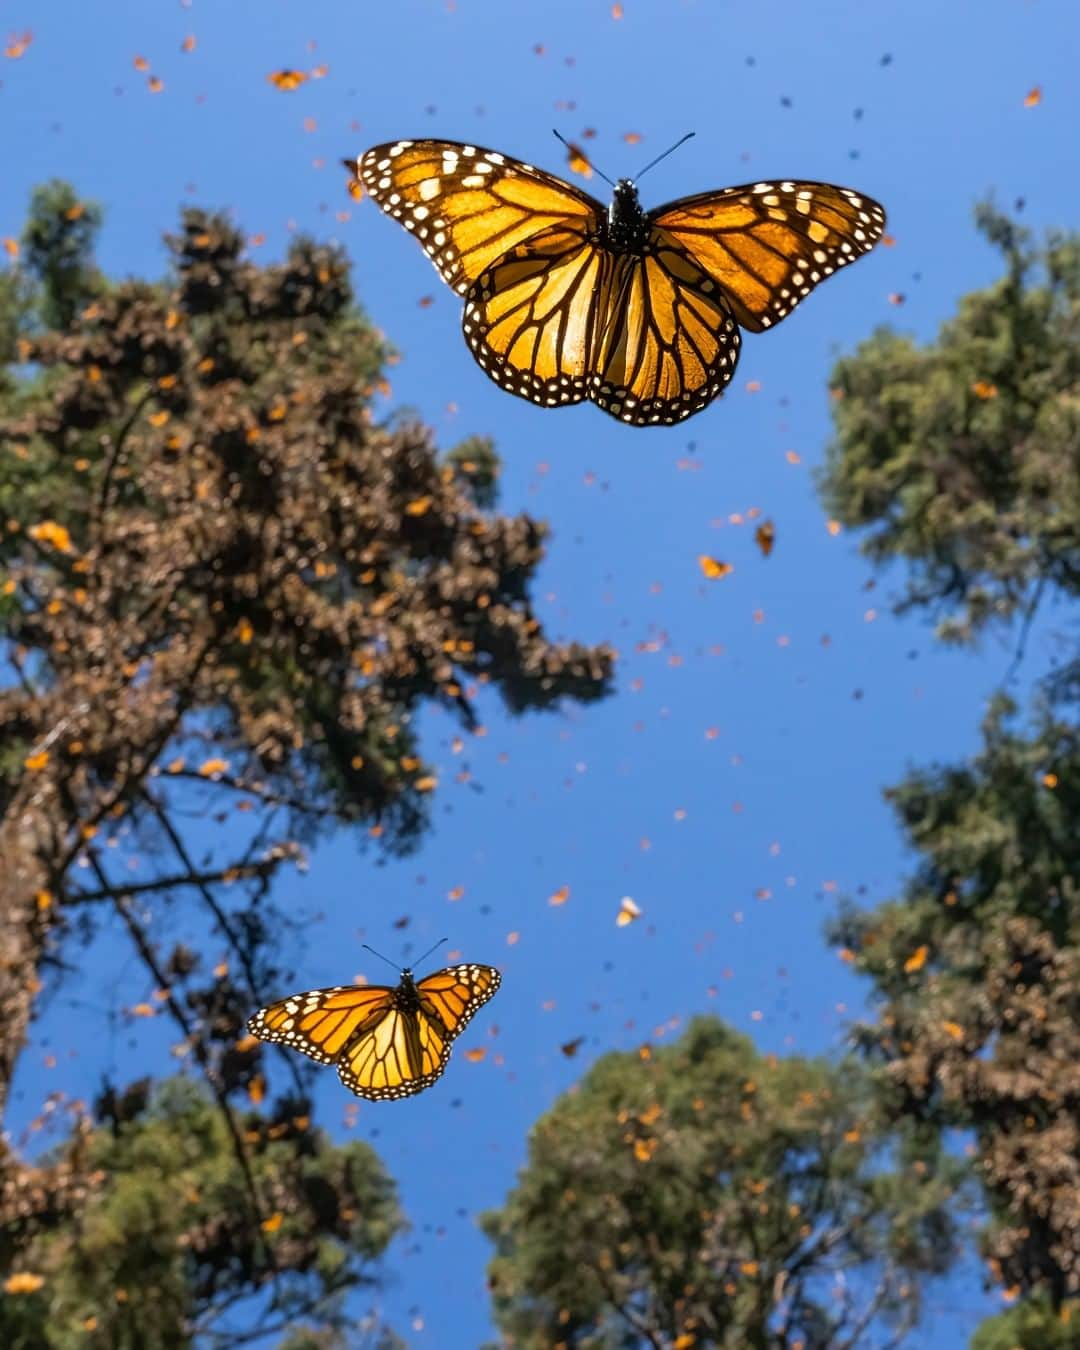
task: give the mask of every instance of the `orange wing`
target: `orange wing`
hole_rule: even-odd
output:
[[[324,1064],[335,1063],[346,1045],[364,1030],[383,1021],[392,1007],[395,989],[385,986],[341,986],[296,994],[259,1010],[247,1021],[248,1031],[266,1042],[285,1044]]]
[[[589,398],[621,421],[636,425],[675,423],[701,409],[721,392],[734,373],[741,341],[734,317],[721,289],[691,256],[655,229],[644,257],[616,254],[597,246],[573,227],[556,227],[518,248],[484,272],[467,294],[462,331],[482,369],[505,390],[544,406],[561,406]]]
[[[338,1073],[343,1084],[356,1095],[372,1100],[396,1099],[416,1094],[433,1084],[441,1075],[450,1057],[451,1039],[440,1022],[416,1011],[394,1008],[389,1014],[350,1044],[338,1063]]]
[[[597,297],[609,288],[614,259],[608,251],[597,247],[576,222],[554,227],[515,249],[484,272],[467,293],[462,322],[464,335],[480,367],[497,383],[510,392],[544,406],[556,406],[579,402],[587,396],[598,309]]]
[[[420,1009],[398,1007],[350,1044],[337,1066],[343,1084],[357,1095],[374,1100],[396,1099],[416,1094],[434,1083],[442,1074],[450,1057],[452,1042],[475,1013],[496,992],[502,978],[493,967],[469,963],[445,968],[417,982]]]
[[[444,280],[462,295],[484,270],[516,246],[558,224],[574,224],[586,233],[596,230],[605,211],[601,204],[587,194],[543,171],[495,151],[449,141],[421,140],[388,143],[374,147],[354,161],[346,161],[375,203],[417,237]]]
[[[416,983],[420,1006],[404,986],[342,986],[296,994],[259,1010],[247,1022],[250,1031],[264,1041],[287,1045],[324,1064],[336,1064],[342,1083],[357,1095],[373,1100],[395,1099],[416,1094],[435,1082],[446,1068],[452,1042],[480,1006],[490,999],[502,981],[495,968],[476,964],[463,964],[441,970]]]
[[[603,307],[603,320],[592,355],[588,396],[603,409],[629,425],[675,424],[701,409],[719,395],[733,376],[742,340],[724,290],[690,255],[662,231],[654,228],[644,256],[618,255]]]
[[[871,249],[885,230],[885,212],[879,203],[850,189],[817,182],[784,181],[757,183],[686,197],[649,212],[649,221],[689,253],[713,280],[723,287],[741,327],[758,332],[779,322],[826,277]]]
[[[492,997],[501,984],[501,974],[491,966],[467,963],[443,969],[419,981],[417,987],[420,994],[422,1011],[421,1019],[437,1017],[449,1041],[455,1039],[478,1009]]]

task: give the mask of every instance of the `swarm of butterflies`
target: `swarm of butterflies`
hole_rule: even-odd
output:
[[[877,202],[851,189],[801,180],[762,182],[685,197],[645,213],[632,180],[619,180],[609,209],[571,184],[501,153],[445,140],[404,140],[375,147],[347,165],[370,197],[417,238],[444,280],[464,298],[463,333],[480,367],[504,389],[547,408],[589,400],[630,426],[671,425],[699,411],[720,394],[734,374],[743,328],[759,333],[783,319],[819,282],[872,248],[885,230],[885,212]],[[323,1064],[334,1064],[344,1085],[359,1096],[377,1101],[411,1096],[434,1084],[446,1067],[454,1039],[500,986],[501,975],[491,966],[468,963],[445,968],[416,981],[406,968],[397,986],[341,986],[295,994],[256,1012],[247,1026],[261,1040],[291,1046]]]

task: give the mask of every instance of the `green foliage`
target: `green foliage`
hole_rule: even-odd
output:
[[[32,304],[32,299],[28,280],[20,269],[12,268],[0,274],[0,415],[5,411],[5,402],[11,398],[17,387],[17,382],[6,368],[16,363],[18,359],[18,338],[27,330]]]
[[[1006,1287],[1047,1290],[1058,1307],[1080,1284],[1080,943],[1080,731],[1044,712],[1030,736],[1021,736],[1006,720],[1012,705],[999,700],[986,720],[984,749],[970,766],[915,773],[889,793],[905,834],[922,859],[900,898],[868,911],[846,906],[832,927],[832,938],[873,982],[880,1008],[877,1020],[856,1030],[861,1046],[885,1068],[881,1088],[895,1119],[918,1118],[974,1131],[978,1144],[976,1175],[986,1189],[991,1218],[982,1239],[994,1273]]]
[[[490,682],[516,712],[606,693],[612,653],[546,642],[529,604],[529,580],[543,553],[546,528],[529,518],[484,517],[475,502],[491,498],[497,464],[490,444],[474,441],[474,457],[440,464],[424,429],[411,423],[385,430],[373,424],[369,405],[388,352],[354,305],[344,254],[304,238],[293,240],[285,263],[261,268],[243,258],[243,236],[223,217],[189,209],[170,245],[175,263],[171,286],[124,282],[75,314],[64,331],[41,334],[26,346],[44,372],[17,414],[0,423],[0,514],[8,521],[0,552],[9,569],[6,622],[52,692],[88,679],[83,660],[92,652],[93,698],[62,696],[64,709],[83,704],[91,721],[71,726],[88,785],[112,780],[131,743],[160,733],[128,725],[118,746],[112,698],[143,662],[218,724],[218,746],[242,757],[246,779],[274,780],[312,824],[321,814],[378,822],[384,848],[411,849],[426,822],[432,781],[410,730],[415,706],[430,698],[473,727],[472,690]],[[27,747],[21,693],[0,718],[18,750]],[[43,586],[52,599],[48,622],[33,598]]]
[[[859,1044],[876,1065],[880,1109],[898,1123],[919,1120],[928,1131],[965,1130],[974,1138],[972,1175],[982,1187],[985,1218],[980,1242],[995,1284],[1021,1295],[1021,1304],[986,1324],[976,1344],[1006,1348],[1080,1343],[1065,1314],[1080,1292],[1080,773],[1080,730],[1070,712],[1080,697],[1080,662],[1073,643],[1023,726],[1011,701],[998,697],[987,714],[982,751],[968,764],[915,772],[887,793],[918,862],[899,897],[868,911],[845,905],[831,929],[842,955],[873,981],[878,1017],[855,1031]],[[1002,280],[961,300],[958,314],[927,347],[884,331],[839,365],[834,380],[836,435],[823,485],[828,507],[846,524],[867,528],[862,550],[876,562],[903,558],[910,565],[906,603],[936,610],[943,638],[968,642],[993,623],[1017,620],[1019,655],[1040,600],[1075,601],[1080,594],[1080,236],[1056,234],[1036,249],[1027,232],[986,204],[977,213],[979,228],[1005,260]]]
[[[17,1267],[43,1281],[35,1291],[9,1293],[0,1304],[0,1343],[12,1350],[63,1350],[100,1345],[115,1350],[184,1350],[212,1333],[228,1345],[231,1308],[244,1298],[258,1299],[263,1327],[291,1330],[296,1317],[311,1321],[309,1344],[332,1345],[352,1324],[341,1310],[345,1294],[372,1283],[372,1266],[402,1225],[393,1186],[368,1146],[358,1141],[336,1148],[292,1102],[265,1116],[249,1110],[236,1122],[247,1145],[258,1208],[237,1159],[226,1121],[205,1093],[187,1079],[172,1079],[136,1096],[135,1106],[112,1111],[112,1123],[80,1128],[78,1142],[92,1187],[77,1213],[23,1235]]]
[[[64,329],[72,323],[77,313],[103,289],[104,281],[93,262],[93,246],[102,222],[102,211],[96,203],[80,200],[69,183],[54,180],[34,190],[22,241],[27,266],[39,287],[37,305],[40,321],[46,328]]]
[[[978,211],[978,227],[1003,256],[1005,275],[990,288],[964,296],[957,317],[944,325],[935,341],[921,348],[909,337],[883,330],[838,364],[832,378],[836,435],[821,486],[828,511],[848,526],[866,528],[861,550],[877,563],[904,558],[911,567],[905,606],[927,607],[939,616],[941,636],[965,641],[987,625],[1033,607],[1045,593],[1080,594],[1080,235],[1055,235],[1036,250],[1026,232],[986,204]]]
[[[516,1347],[633,1347],[645,1345],[751,1347],[845,1344],[876,1316],[902,1329],[918,1317],[919,1275],[947,1267],[953,1245],[947,1164],[912,1136],[895,1172],[882,1166],[884,1142],[871,1112],[866,1079],[855,1065],[758,1055],[749,1040],[712,1018],[697,1018],[671,1047],[608,1055],[532,1129],[528,1162],[505,1207],[481,1220],[497,1249],[488,1274],[497,1323]]]
[[[345,253],[309,238],[294,238],[284,259],[261,267],[246,256],[243,234],[221,213],[184,211],[163,280],[106,283],[92,263],[99,213],[60,183],[36,194],[20,266],[0,288],[0,355],[11,364],[0,392],[0,610],[8,675],[0,685],[0,1098],[3,1103],[43,979],[65,979],[64,946],[88,942],[101,912],[117,923],[213,1095],[213,1106],[179,1085],[101,1105],[114,1128],[77,1136],[62,1156],[26,1162],[0,1137],[0,1259],[4,1272],[30,1275],[3,1304],[0,1344],[26,1346],[185,1347],[236,1305],[304,1345],[389,1344],[377,1324],[344,1328],[338,1307],[401,1222],[387,1184],[365,1148],[331,1149],[297,1108],[230,1130],[233,1098],[262,1099],[264,1049],[243,1036],[244,1017],[282,986],[295,922],[265,895],[274,874],[320,831],[351,823],[358,838],[399,854],[417,847],[438,789],[414,729],[422,707],[436,702],[467,732],[480,725],[475,703],[485,685],[517,713],[606,695],[615,653],[548,639],[531,607],[531,586],[548,534],[542,521],[493,514],[498,458],[480,439],[441,457],[427,428],[400,417],[380,425],[372,410],[391,352],[354,302]],[[215,935],[214,980],[198,986],[199,954],[179,945],[168,958],[157,947],[163,899],[174,931]],[[193,847],[192,814],[231,827]],[[120,860],[134,844],[150,866],[135,876]],[[313,1066],[288,1063],[298,1094]]]
[[[483,510],[493,510],[498,501],[498,477],[500,470],[499,460],[492,440],[488,437],[472,436],[462,442],[447,454],[446,459],[477,507]]]
[[[1056,1312],[1045,1298],[1035,1298],[1023,1302],[980,1325],[972,1339],[970,1350],[1076,1350],[1080,1345],[1080,1304],[1074,1303]]]

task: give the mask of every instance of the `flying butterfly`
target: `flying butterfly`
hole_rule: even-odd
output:
[[[377,204],[418,238],[444,280],[464,298],[463,333],[480,367],[505,390],[548,408],[590,400],[614,417],[633,426],[673,424],[703,409],[733,377],[740,346],[740,327],[757,333],[778,323],[822,280],[872,248],[884,231],[885,213],[879,204],[850,188],[793,180],[761,182],[688,196],[645,213],[633,180],[618,180],[610,207],[556,177],[496,151],[443,140],[403,140],[376,146],[345,165]]]
[[[502,980],[497,970],[487,965],[467,963],[450,966],[416,981],[410,968],[403,969],[397,986],[362,985],[340,986],[295,994],[259,1010],[246,1022],[250,1032],[263,1041],[288,1045],[320,1063],[336,1065],[341,1082],[354,1094],[374,1101],[409,1097],[432,1085],[441,1076],[450,1057],[452,1043],[480,1007],[494,995]]]

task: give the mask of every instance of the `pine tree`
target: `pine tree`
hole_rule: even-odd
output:
[[[1080,735],[1075,714],[1080,692],[1080,664],[1074,640],[1063,639],[1057,668],[1041,681],[1027,717],[1002,693],[987,711],[980,754],[970,763],[914,772],[887,794],[919,863],[896,899],[869,911],[846,906],[831,930],[843,956],[873,981],[877,1018],[856,1030],[860,1045],[877,1065],[882,1106],[896,1121],[918,1120],[934,1131],[962,1130],[974,1137],[972,1176],[982,1190],[986,1218],[980,1240],[991,1282],[1022,1304],[980,1330],[979,1346],[1076,1344],[1080,1286]],[[1055,235],[1037,249],[1022,228],[988,206],[978,212],[980,229],[1002,254],[1005,270],[999,283],[963,298],[957,317],[925,348],[895,334],[880,333],[837,367],[834,384],[837,431],[823,488],[829,508],[846,524],[864,529],[862,549],[875,563],[906,559],[910,578],[904,607],[922,607],[937,615],[942,638],[971,643],[991,627],[1014,637],[1017,669],[1037,610],[1052,601],[1073,625],[1080,581],[1080,236]]]
[[[255,1315],[262,1336],[282,1335],[282,1350],[306,1322],[327,1349],[359,1345],[362,1334],[379,1326],[377,1315],[350,1316],[345,1299],[377,1284],[377,1259],[403,1224],[392,1183],[369,1146],[357,1141],[336,1148],[314,1127],[304,1104],[284,1098],[271,1111],[243,1110],[233,1122],[217,1109],[209,1093],[190,1079],[175,1078],[102,1092],[93,1121],[77,1119],[62,1152],[84,1180],[77,1208],[30,1212],[16,1234],[9,1219],[3,1234],[6,1297],[0,1301],[0,1342],[9,1350],[102,1345],[114,1350],[186,1348],[198,1343],[245,1344]],[[245,1166],[237,1167],[230,1123],[236,1123],[244,1149]],[[253,1306],[239,1318],[245,1300]]]
[[[488,1274],[496,1320],[506,1339],[520,1350],[576,1346],[671,1347],[713,1346],[741,1350],[856,1350],[870,1325],[888,1326],[896,1344],[918,1318],[922,1278],[948,1267],[955,1240],[947,1210],[950,1164],[913,1131],[890,1168],[883,1163],[883,1138],[865,1075],[856,1065],[759,1054],[748,1040],[714,1018],[700,1017],[670,1046],[607,1055],[534,1126],[528,1160],[505,1207],[481,1220],[497,1249]]]
[[[477,729],[476,693],[488,684],[514,713],[603,697],[610,685],[612,651],[549,641],[532,611],[529,589],[547,537],[542,522],[496,514],[498,461],[490,443],[476,437],[442,457],[425,426],[374,412],[393,353],[354,303],[343,252],[298,236],[282,262],[260,266],[247,259],[242,233],[223,216],[191,208],[168,243],[171,264],[165,280],[112,282],[100,275],[91,251],[101,212],[61,183],[36,193],[19,263],[0,292],[0,614],[10,675],[0,692],[0,1105],[4,1105],[37,993],[61,987],[65,946],[89,942],[103,914],[120,923],[157,1001],[145,1009],[169,1017],[219,1116],[204,1167],[247,1195],[246,1232],[219,1250],[223,1263],[245,1248],[231,1296],[267,1281],[254,1237],[279,1208],[287,1238],[271,1242],[277,1281],[323,1262],[328,1230],[289,1199],[275,1177],[249,1161],[237,1104],[258,1105],[266,1091],[263,1047],[244,1035],[244,1017],[282,987],[289,917],[270,897],[272,882],[320,834],[347,825],[369,847],[404,854],[420,841],[438,785],[414,730],[419,709],[438,704],[466,731]],[[135,1155],[112,1151],[103,1192],[91,1183],[101,1125],[87,1116],[58,1157],[28,1163],[0,1143],[0,1240],[9,1272],[30,1240],[76,1316],[94,1273],[73,1271],[72,1225],[148,1199]],[[218,954],[212,979],[197,951],[160,951],[154,918],[163,900]],[[299,1127],[292,1169],[322,1155],[326,1207],[348,1208],[339,1158]],[[162,1265],[186,1327],[197,1325],[205,1271]],[[228,827],[210,861],[195,859],[185,821],[192,814]],[[147,1146],[175,1128],[150,1108],[129,1126]],[[305,1115],[305,1067],[292,1066],[290,1119]],[[133,875],[122,863],[133,850],[152,865]],[[113,1304],[86,1315],[124,1320]],[[267,1128],[291,1128],[278,1106]]]
[[[981,231],[1002,256],[1005,274],[995,285],[962,298],[956,318],[944,324],[936,340],[920,348],[910,337],[884,329],[837,365],[831,381],[836,431],[821,484],[826,507],[844,525],[863,530],[861,549],[874,563],[905,559],[910,580],[902,609],[925,608],[939,620],[939,634],[950,641],[970,641],[989,628],[1010,623],[1016,616],[1029,625],[1040,604],[1080,598],[1080,283],[1080,235],[1054,234],[1038,249],[1028,232],[987,204],[975,217]],[[1063,688],[1080,679],[1080,665],[1070,659],[1058,679]]]

